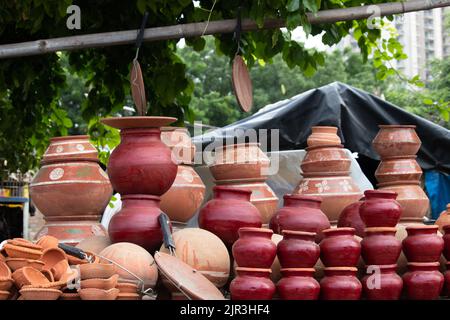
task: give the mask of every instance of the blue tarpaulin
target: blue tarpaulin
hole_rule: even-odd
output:
[[[450,203],[450,175],[438,171],[432,170],[425,170],[425,188],[429,198],[432,212],[432,218],[437,219],[441,212],[445,210],[448,203]]]

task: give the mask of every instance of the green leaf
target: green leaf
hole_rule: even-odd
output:
[[[137,5],[137,8],[141,14],[144,14],[146,10],[146,0],[137,0],[136,7]]]
[[[287,5],[286,3],[286,8],[288,12],[293,12],[299,10],[300,6],[300,0],[288,0]]]
[[[301,25],[302,23],[302,17],[300,13],[300,12],[296,11],[298,12],[289,13],[287,17],[286,24],[286,28],[287,26],[288,30],[292,30]]]
[[[314,13],[316,13],[318,10],[320,5],[320,1],[314,0],[303,0],[303,4],[305,7],[305,8]]]
[[[435,102],[431,99],[425,98],[427,99],[423,99],[423,103],[427,105],[433,105],[434,103]]]

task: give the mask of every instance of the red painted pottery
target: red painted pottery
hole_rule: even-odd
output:
[[[359,300],[361,296],[362,290],[362,286],[360,282],[356,276],[357,272],[357,268],[349,267],[329,267],[324,269],[325,277],[320,281],[321,293],[321,299],[326,300]]]
[[[408,236],[402,241],[403,251],[406,257],[409,262],[437,262],[439,260],[444,248],[444,240],[437,234],[438,226],[432,225],[416,225],[405,227],[408,234]]]
[[[379,165],[375,172],[375,176],[379,183],[393,182],[401,180],[410,181],[416,181],[421,179],[422,174],[422,170],[416,160],[416,156],[402,156],[398,157],[392,157],[382,160]]]
[[[395,237],[397,230],[396,228],[379,227],[367,228],[365,231],[365,236],[361,242],[361,253],[366,265],[389,265],[396,264],[401,253],[402,247],[402,242]]]
[[[361,280],[364,295],[367,300],[399,300],[402,292],[403,284],[403,280],[396,272],[397,267],[396,263],[391,265],[371,265],[366,268],[367,273]]]
[[[365,202],[361,204],[359,212],[362,220],[367,228],[378,227],[396,227],[402,213],[402,208],[396,200],[397,194],[393,192],[374,190],[367,190],[364,192],[365,198]]]
[[[89,136],[85,135],[76,135],[74,136],[69,136],[55,137],[50,139],[50,143],[46,151],[43,156],[42,162],[47,164],[51,163],[73,161],[89,161],[98,162],[98,154],[97,150],[89,141]]]
[[[177,171],[177,165],[171,157],[171,150],[161,140],[161,131],[159,128],[160,124],[167,125],[176,120],[175,118],[163,117],[123,117],[119,118],[112,118],[102,119],[101,122],[109,126],[120,129],[121,142],[113,151],[110,156],[107,170],[113,187],[116,191],[122,195],[137,194],[147,194],[160,196],[169,190],[176,177]]]
[[[450,262],[447,262],[446,264],[447,270],[444,274],[444,291],[443,291],[445,296],[450,297]]]
[[[438,299],[444,284],[444,277],[439,270],[440,262],[431,262],[429,263],[408,263],[408,272],[403,275],[403,280],[407,299],[414,300],[431,300]]]
[[[206,203],[204,207],[200,210],[199,217],[199,226],[217,235],[226,245],[231,247],[238,238],[238,230],[243,227],[251,227],[260,228],[262,224],[259,212],[250,202],[251,191],[241,190],[226,186],[214,186],[214,198]]]
[[[361,218],[359,213],[359,209],[365,198],[363,198],[347,206],[343,209],[340,215],[338,220],[337,227],[350,227],[355,229],[356,235],[360,237],[364,237],[364,233],[365,225]]]
[[[313,126],[311,129],[312,131],[311,135],[308,137],[307,142],[308,147],[323,145],[331,145],[329,144],[337,145],[341,144],[341,140],[337,134],[338,127],[328,126]]]
[[[134,243],[144,248],[151,253],[158,249],[162,243],[163,237],[159,221],[158,219],[161,212],[159,205],[159,197],[151,195],[124,195],[122,198],[122,207],[120,211],[111,218],[108,229],[110,239],[113,243],[120,242],[129,242]]]
[[[277,246],[273,243],[271,239],[273,231],[269,229],[255,228],[244,227],[239,229],[239,238],[233,245],[232,250],[233,256],[237,264],[241,267],[266,269],[271,267],[277,254]]]
[[[277,250],[277,255],[281,265],[284,268],[313,268],[320,256],[320,246],[315,242],[316,234],[311,232],[296,231],[288,230],[283,230],[283,240],[278,243]]]
[[[271,300],[276,291],[276,287],[270,279],[271,269],[265,269],[243,268],[239,267],[236,268],[237,276],[230,284],[231,300]]]
[[[351,164],[351,160],[342,145],[318,145],[320,146],[308,147],[306,150],[307,152],[301,164],[301,168],[303,172],[309,173],[342,172],[349,172]]]
[[[284,206],[277,211],[270,221],[270,228],[276,233],[281,234],[283,230],[303,231],[316,233],[316,241],[319,241],[323,237],[322,230],[329,228],[330,224],[325,214],[320,210],[321,199],[317,197],[297,195],[284,195]]]
[[[450,225],[447,225],[443,227],[444,231],[443,239],[444,241],[444,247],[443,254],[447,261],[450,261]]]
[[[353,267],[357,266],[361,251],[361,246],[359,242],[355,237],[355,229],[351,228],[331,228],[323,231],[324,238],[320,243],[320,258],[325,267]]]
[[[412,125],[379,125],[380,130],[373,141],[373,147],[382,159],[395,156],[413,156],[420,150],[421,142],[415,131],[416,126]]]
[[[439,217],[435,223],[435,224],[439,226],[439,231],[442,233],[444,233],[444,226],[449,225],[450,225],[450,204],[447,205],[447,210],[442,212]]]
[[[319,298],[320,290],[320,286],[318,282],[314,278],[315,268],[290,268],[286,269],[280,269],[283,277],[277,284],[277,291],[279,295],[282,300],[316,300]]]

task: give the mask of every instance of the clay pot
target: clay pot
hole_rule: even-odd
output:
[[[138,285],[134,283],[124,282],[120,282],[116,284],[116,288],[119,289],[120,293],[120,294],[129,293],[135,294],[139,291],[138,286]]]
[[[203,202],[205,191],[205,186],[200,177],[190,165],[179,165],[176,178],[169,190],[161,196],[161,210],[167,214],[171,220],[181,222],[186,222],[191,219],[200,207]]]
[[[47,235],[39,238],[36,243],[41,246],[42,246],[43,249],[53,248],[57,248],[59,243],[59,240],[55,237],[48,235]]]
[[[44,163],[52,163],[68,161],[89,161],[94,162],[98,161],[98,154],[97,150],[89,141],[89,136],[85,135],[76,135],[74,136],[69,136],[55,137],[50,139],[50,143],[46,151],[43,156],[42,161]]]
[[[108,246],[112,244],[108,236],[93,236],[83,240],[75,246],[81,249],[84,251],[88,251],[97,254],[99,253]]]
[[[266,269],[271,267],[277,254],[277,246],[273,243],[271,239],[273,231],[269,229],[243,227],[238,230],[239,238],[233,245],[232,250],[233,256],[237,264],[242,267]]]
[[[409,262],[437,262],[439,260],[444,248],[444,241],[441,237],[437,235],[438,226],[432,225],[419,225],[415,226],[410,226],[406,228],[408,235],[402,242],[403,250],[406,257]]]
[[[82,280],[89,279],[107,279],[111,277],[115,274],[115,266],[111,263],[97,263],[93,264],[83,264],[79,266],[80,273],[81,277]]]
[[[44,263],[43,270],[49,270],[61,261],[66,261],[67,263],[67,257],[64,251],[59,248],[49,248],[45,250],[44,251],[40,259]]]
[[[214,186],[214,198],[206,203],[204,207],[200,210],[198,222],[200,227],[209,231],[217,235],[227,246],[231,247],[238,238],[238,230],[243,227],[251,227],[260,228],[262,224],[259,212],[250,202],[251,191],[241,190],[226,186]]]
[[[392,157],[382,160],[379,165],[375,173],[376,180],[380,183],[393,182],[401,180],[408,181],[416,181],[421,179],[422,174],[422,170],[416,160],[416,156],[402,156],[398,157]]]
[[[31,249],[21,246],[13,245],[8,243],[6,244],[5,244],[3,248],[9,258],[21,258],[26,259],[35,260],[39,259],[42,254],[42,250]]]
[[[271,271],[270,269],[243,268],[239,267],[236,268],[237,276],[230,284],[231,300],[271,300],[275,294],[276,288],[272,281],[269,278]]]
[[[173,238],[175,245],[177,258],[189,265],[203,275],[215,285],[220,288],[224,286],[228,280],[230,272],[230,257],[227,249],[223,242],[215,235],[209,231],[198,228],[187,228],[173,233]],[[159,250],[168,254],[168,250],[163,244]]]
[[[320,281],[321,293],[321,299],[326,300],[359,300],[361,296],[362,290],[362,286],[360,282],[356,276],[357,272],[357,268],[349,267],[328,267],[324,269],[325,277]]]
[[[430,262],[428,263],[408,263],[408,272],[403,275],[403,280],[407,299],[414,300],[431,300],[438,299],[444,284],[444,277],[439,270],[439,262]]]
[[[181,127],[161,127],[161,141],[167,146],[171,149],[172,155],[172,159],[179,164],[191,164],[194,157],[196,149],[194,144],[193,144],[188,131],[187,128]]]
[[[21,286],[28,285],[34,285],[45,284],[49,283],[49,281],[40,271],[35,269],[31,267],[24,267],[12,273],[12,277],[15,281],[16,285],[19,289],[23,287]]]
[[[6,257],[5,262],[11,270],[13,272],[19,269],[27,266],[32,267],[40,271],[43,268],[44,264],[42,261],[38,260],[33,260],[21,258],[7,258]]]
[[[131,243],[117,243],[112,245],[111,245],[101,251],[100,255],[105,258],[111,260],[125,268],[140,278],[144,280],[144,284],[146,288],[155,286],[158,278],[158,270],[151,254],[141,247]],[[136,280],[136,278],[121,268],[115,266],[114,272],[120,275],[120,279]],[[101,262],[106,261],[102,259]]]
[[[287,230],[283,230],[283,240],[277,244],[277,253],[280,263],[283,268],[312,268],[316,264],[320,254],[320,249],[319,245],[315,243],[316,234],[309,232]]]
[[[396,227],[402,213],[402,208],[399,203],[395,200],[398,195],[394,192],[383,191],[377,190],[367,190],[364,192],[365,200],[361,205],[359,210],[361,218],[367,228],[380,227]]]
[[[353,267],[357,266],[361,251],[361,246],[359,242],[355,237],[355,229],[351,228],[331,228],[323,231],[324,238],[320,243],[320,259],[326,267]]]
[[[52,266],[50,270],[44,270],[41,272],[50,272],[50,274],[53,278],[54,280],[58,281],[62,279],[66,274],[67,273],[72,273],[69,264],[66,260],[61,260]]]
[[[0,301],[7,300],[9,298],[10,294],[10,292],[6,291],[4,291],[0,290]]]
[[[60,296],[62,293],[60,290],[47,288],[25,288],[20,290],[20,291],[21,296],[22,294],[23,300],[57,300]]]
[[[140,195],[135,194],[131,195],[124,195],[121,197],[122,203],[122,207],[120,211],[111,218],[108,229],[109,237],[113,243],[122,242],[131,242],[143,247],[149,252],[153,252],[162,245],[163,237],[161,227],[158,219],[161,213],[159,205],[159,197],[151,195]]]
[[[420,150],[421,142],[415,131],[416,126],[412,125],[379,125],[380,130],[373,141],[373,147],[382,159],[395,156],[410,156],[414,155]]]
[[[277,284],[277,291],[279,295],[282,300],[317,300],[319,296],[320,290],[320,286],[318,282],[313,277],[315,272],[314,268],[288,268],[286,269],[281,269],[283,277]]]
[[[397,264],[393,264],[391,265],[382,265],[368,266],[367,270],[369,274],[365,275],[361,280],[364,296],[369,300],[399,300],[402,293],[403,281],[401,277],[396,272]]]
[[[444,274],[444,290],[443,292],[445,296],[450,297],[450,262],[447,262],[446,265],[447,270]]]
[[[86,279],[81,281],[80,284],[81,289],[88,288],[97,288],[99,289],[108,290],[116,287],[119,276],[119,275],[115,274],[108,278],[96,278]]]
[[[117,297],[119,293],[119,289],[113,288],[108,290],[104,290],[95,288],[85,288],[79,290],[79,293],[81,300],[116,300]]]
[[[297,195],[284,195],[284,206],[277,211],[270,221],[270,228],[276,233],[281,234],[283,230],[303,231],[316,233],[316,241],[320,241],[323,236],[321,231],[330,227],[330,223],[325,215],[320,209],[321,199],[317,197]]]
[[[342,145],[318,145],[320,146],[308,147],[306,150],[307,152],[300,166],[303,172],[308,173],[318,173],[349,172],[351,164],[351,160]]]
[[[7,264],[5,262],[1,261],[0,262],[0,278],[7,278],[11,277],[11,271]]]
[[[443,254],[447,261],[450,261],[450,225],[446,226],[443,227],[444,233],[443,239],[444,241],[444,245]]]
[[[361,243],[361,253],[366,265],[391,265],[396,264],[402,249],[402,242],[395,237],[397,231],[396,228],[378,227],[373,228],[364,229],[366,234]]]
[[[439,217],[436,221],[435,224],[439,226],[439,231],[442,233],[444,233],[444,226],[449,225],[450,225],[450,204],[447,205],[447,210],[442,212]]]
[[[365,225],[361,218],[359,213],[359,209],[365,198],[363,198],[347,206],[343,209],[340,215],[338,220],[337,227],[350,227],[355,229],[355,234],[360,237],[364,237],[364,233]]]
[[[337,134],[338,127],[328,126],[314,126],[311,128],[312,132],[311,135],[308,137],[307,142],[308,147],[312,147],[322,145],[337,145],[341,144],[341,140]]]

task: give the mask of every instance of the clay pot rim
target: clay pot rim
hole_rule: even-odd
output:
[[[401,180],[393,182],[378,183],[377,186],[378,187],[399,186],[405,185],[415,185],[420,186],[420,181],[418,180],[410,180],[412,181],[404,180]]]
[[[321,128],[328,129],[332,129],[334,132],[334,128],[335,129],[337,133],[338,127],[334,126],[329,126],[315,125],[317,126],[312,126],[311,129],[312,131],[313,129],[316,130]]]
[[[374,233],[389,232],[396,233],[398,229],[395,227],[368,227],[370,228],[365,228],[364,231],[366,233]]]
[[[99,119],[102,124],[121,130],[124,129],[138,129],[155,128],[159,128],[162,126],[167,126],[172,123],[179,119],[173,117],[157,116],[131,116],[127,117],[111,117]]]
[[[285,194],[283,197],[284,200],[288,199],[289,200],[293,199],[294,200],[300,200],[305,201],[318,203],[322,203],[322,199],[320,197],[314,196],[305,195],[293,194]]]
[[[398,195],[398,193],[394,191],[386,190],[379,190],[373,189],[375,190],[365,190],[364,192],[364,196],[367,198],[367,196],[373,196],[378,199],[379,197],[377,196],[389,196],[389,199],[391,199],[391,195],[393,197],[395,196],[394,200]],[[365,200],[367,201],[367,199]]]
[[[173,126],[164,126],[160,127],[160,129],[162,132],[182,131],[186,133],[188,132],[188,129],[185,127]]]
[[[127,194],[129,195],[125,195],[121,196],[121,200],[149,200],[160,201],[160,197],[159,196],[144,194]]]
[[[409,262],[408,261],[407,266],[420,267],[438,267],[440,266],[440,262]]]
[[[259,272],[272,274],[272,270],[268,268],[258,268],[240,267],[236,267],[236,272],[242,271],[247,272]]]
[[[238,233],[242,231],[243,232],[253,232],[264,233],[272,235],[273,234],[273,230],[269,229],[262,228],[250,227],[242,227],[238,229]]]
[[[439,228],[439,226],[437,225],[410,225],[405,227],[406,231],[411,230],[433,230],[437,231]]]
[[[229,185],[217,185],[213,187],[213,192],[217,191],[221,191],[232,192],[238,194],[242,194],[250,195],[252,194],[252,190],[247,189],[243,189],[227,186]]]
[[[358,268],[354,267],[346,267],[343,266],[339,267],[326,267],[325,266],[324,271],[346,271],[357,272],[358,270]]]
[[[51,142],[63,140],[75,140],[84,139],[88,139],[88,142],[90,137],[89,135],[68,135],[66,136],[59,136],[50,138],[50,140]]]
[[[338,149],[344,149],[344,145],[342,144],[324,144],[322,145],[309,146],[304,149],[309,152],[310,151],[317,149],[324,149],[322,148],[331,149],[333,148]],[[347,160],[352,161],[349,159],[343,159],[340,161],[344,161]]]
[[[281,267],[280,272],[284,272],[288,271],[287,272],[291,271],[296,272],[313,272],[313,273],[317,270],[314,268],[282,268]]]
[[[50,164],[58,163],[62,163],[62,162],[66,163],[77,162],[91,162],[100,163],[100,161],[97,156],[93,157],[79,156],[74,156],[76,157],[65,158],[67,159],[62,158],[52,159],[47,159],[43,158],[40,163],[41,165],[42,166]]]
[[[285,234],[290,235],[300,235],[312,237],[316,238],[317,233],[313,232],[300,231],[294,230],[290,230],[284,229],[286,230],[282,230],[282,235],[284,236]]]
[[[402,125],[399,124],[395,125],[378,125],[379,128],[414,128],[415,130],[416,126],[417,125]]]
[[[322,230],[322,232],[324,235],[328,235],[333,233],[344,232],[350,232],[355,233],[356,231],[356,229],[351,227],[338,227],[336,228],[329,228]]]
[[[390,264],[388,265],[365,265],[365,267],[363,268],[368,269],[370,267],[377,267],[382,270],[387,270],[392,269],[397,270],[398,266],[398,264]]]

